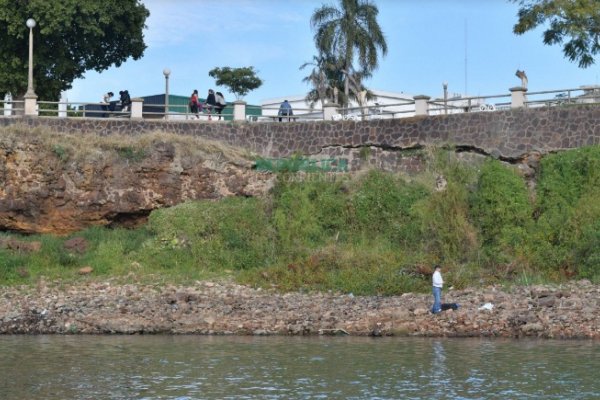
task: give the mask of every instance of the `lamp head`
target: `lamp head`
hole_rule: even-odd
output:
[[[163,71],[164,76],[167,77],[170,75],[171,71],[169,68],[165,68]]]
[[[26,26],[31,29],[32,29],[36,26],[36,22],[33,18],[29,18],[26,22]]]

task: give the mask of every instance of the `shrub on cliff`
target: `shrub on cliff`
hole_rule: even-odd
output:
[[[469,220],[469,209],[468,196],[476,177],[474,168],[459,161],[453,153],[437,150],[433,156],[433,174],[446,182],[445,188],[433,192],[416,205],[420,227],[420,234],[417,246],[420,250],[422,263],[442,263],[447,266],[458,266],[469,262],[473,257],[478,245],[478,239],[476,229]]]
[[[422,184],[406,181],[395,175],[373,170],[360,179],[350,199],[350,215],[351,221],[350,225],[356,234],[378,239],[381,235],[391,242],[399,246],[407,246],[416,245],[420,238],[420,223],[414,207],[420,201],[429,196],[429,190]]]
[[[268,265],[274,257],[274,237],[266,215],[263,201],[255,198],[228,198],[218,201],[201,201],[184,203],[174,207],[155,211],[149,217],[148,228],[155,236],[155,244],[148,249],[167,268],[173,267],[173,257],[180,257],[180,263],[185,263],[185,268],[192,268],[212,270],[258,268]]]
[[[327,241],[346,233],[347,220],[346,199],[344,193],[346,189],[343,181],[328,181],[325,175],[314,175],[315,179],[308,179],[304,181],[295,180],[292,174],[285,173],[280,175],[277,183],[272,192],[271,205],[271,221],[276,234],[280,254],[292,259],[308,254],[310,249],[320,246]]]
[[[600,276],[600,255],[597,247],[600,225],[600,147],[594,146],[548,155],[542,159],[540,175],[537,187],[537,201],[535,213],[537,217],[531,236],[533,261],[536,268],[557,272],[562,271],[568,275],[578,273],[586,277]]]
[[[529,199],[529,195],[523,178],[514,170],[503,165],[497,160],[489,159],[482,166],[476,188],[473,192],[470,201],[470,213],[473,223],[477,226],[481,243],[482,253],[488,266],[511,263],[519,250],[518,247],[527,239],[529,227],[532,221],[533,207]]]

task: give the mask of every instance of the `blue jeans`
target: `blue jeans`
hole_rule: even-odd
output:
[[[433,289],[434,303],[432,307],[431,312],[435,314],[441,312],[442,308],[441,304],[441,300],[442,288],[436,287],[434,285]]]

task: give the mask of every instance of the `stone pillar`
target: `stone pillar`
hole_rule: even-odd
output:
[[[37,97],[35,94],[29,95],[26,94],[24,97],[24,115],[31,116],[38,116]]]
[[[335,103],[327,103],[323,105],[323,119],[326,121],[330,121],[334,119],[334,115],[336,115],[340,113],[338,111],[339,105]]]
[[[415,106],[415,115],[420,116],[428,116],[429,110],[429,106],[428,102],[430,99],[430,97],[425,95],[416,95],[418,96],[414,96]]]
[[[236,121],[245,121],[246,117],[246,102],[239,100],[237,100],[233,102],[234,107],[233,114],[233,120]]]
[[[131,119],[142,119],[143,117],[143,99],[141,98],[134,98],[132,99],[131,100]]]
[[[527,88],[520,86],[519,87],[515,87],[508,89],[511,93],[511,108],[521,108],[525,106],[526,101],[526,97],[525,93],[527,92]]]

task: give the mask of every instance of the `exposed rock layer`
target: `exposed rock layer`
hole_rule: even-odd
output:
[[[223,147],[214,147],[209,150],[181,150],[182,146],[163,140],[156,140],[141,150],[131,146],[78,150],[71,147],[73,137],[54,137],[56,144],[52,148],[47,139],[22,138],[12,142],[3,138],[0,144],[0,229],[26,233],[45,233],[64,234],[84,229],[94,225],[134,225],[144,221],[148,214],[155,209],[175,205],[188,200],[216,199],[228,196],[254,196],[264,194],[272,183],[273,176],[251,170],[252,162],[247,159],[224,156]]]
[[[5,334],[128,334],[151,333],[188,334],[290,335],[340,334],[361,335],[448,336],[571,338],[587,338],[600,339],[600,287],[583,281],[557,286],[516,287],[509,290],[492,287],[474,290],[445,291],[443,301],[461,304],[457,311],[450,310],[434,315],[429,313],[431,295],[409,293],[391,297],[363,297],[350,295],[289,293],[283,294],[236,285],[198,282],[190,286],[169,286],[117,285],[108,281],[66,287],[41,283],[35,288],[3,288],[0,293],[0,333]],[[486,302],[494,305],[491,310],[480,309]]]

